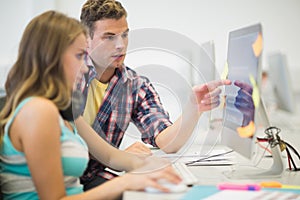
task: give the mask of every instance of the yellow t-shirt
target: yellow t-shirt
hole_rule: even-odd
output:
[[[87,100],[85,108],[83,115],[83,117],[88,124],[92,125],[94,121],[99,109],[101,104],[102,104],[106,89],[107,89],[108,83],[104,84],[99,81],[95,79],[93,79],[88,90]]]

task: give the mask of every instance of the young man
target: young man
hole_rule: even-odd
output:
[[[96,132],[108,141],[112,145],[118,147],[130,122],[133,122],[138,128],[142,135],[142,140],[147,143],[157,146],[165,152],[177,152],[191,135],[194,128],[202,112],[212,109],[219,105],[219,95],[222,90],[218,86],[231,84],[229,80],[212,82],[204,85],[194,87],[189,103],[180,117],[173,124],[169,119],[169,115],[163,108],[158,95],[151,83],[147,78],[139,76],[135,71],[124,65],[124,61],[128,43],[128,34],[129,30],[126,18],[127,14],[121,3],[114,0],[88,0],[83,6],[81,14],[81,21],[88,27],[90,39],[88,52],[89,56],[87,62],[90,70],[82,84],[82,89],[86,99],[86,103],[83,116]],[[85,190],[92,188],[115,176],[104,170],[106,166],[91,158],[87,169],[81,180],[85,187]],[[126,149],[126,151],[138,153],[150,153],[149,149],[141,143],[135,143]]]

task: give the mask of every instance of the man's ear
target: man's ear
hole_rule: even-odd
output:
[[[88,35],[87,40],[88,45],[87,50],[88,54],[92,53],[91,52],[91,49],[92,39],[90,35]]]

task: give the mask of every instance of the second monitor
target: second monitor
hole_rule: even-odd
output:
[[[268,56],[269,64],[269,73],[270,79],[272,83],[276,103],[279,109],[282,109],[289,112],[294,112],[296,107],[295,99],[292,86],[287,62],[286,57],[283,53],[277,52],[273,53]]]

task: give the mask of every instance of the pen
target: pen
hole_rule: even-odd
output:
[[[273,181],[269,181],[271,182],[264,182],[260,183],[260,186],[264,188],[276,188],[289,189],[293,189],[300,190],[300,185],[286,185],[282,184],[279,182]]]
[[[261,189],[261,186],[258,184],[243,184],[227,183],[220,183],[222,184],[218,184],[217,186],[219,190],[244,190],[257,191]]]

